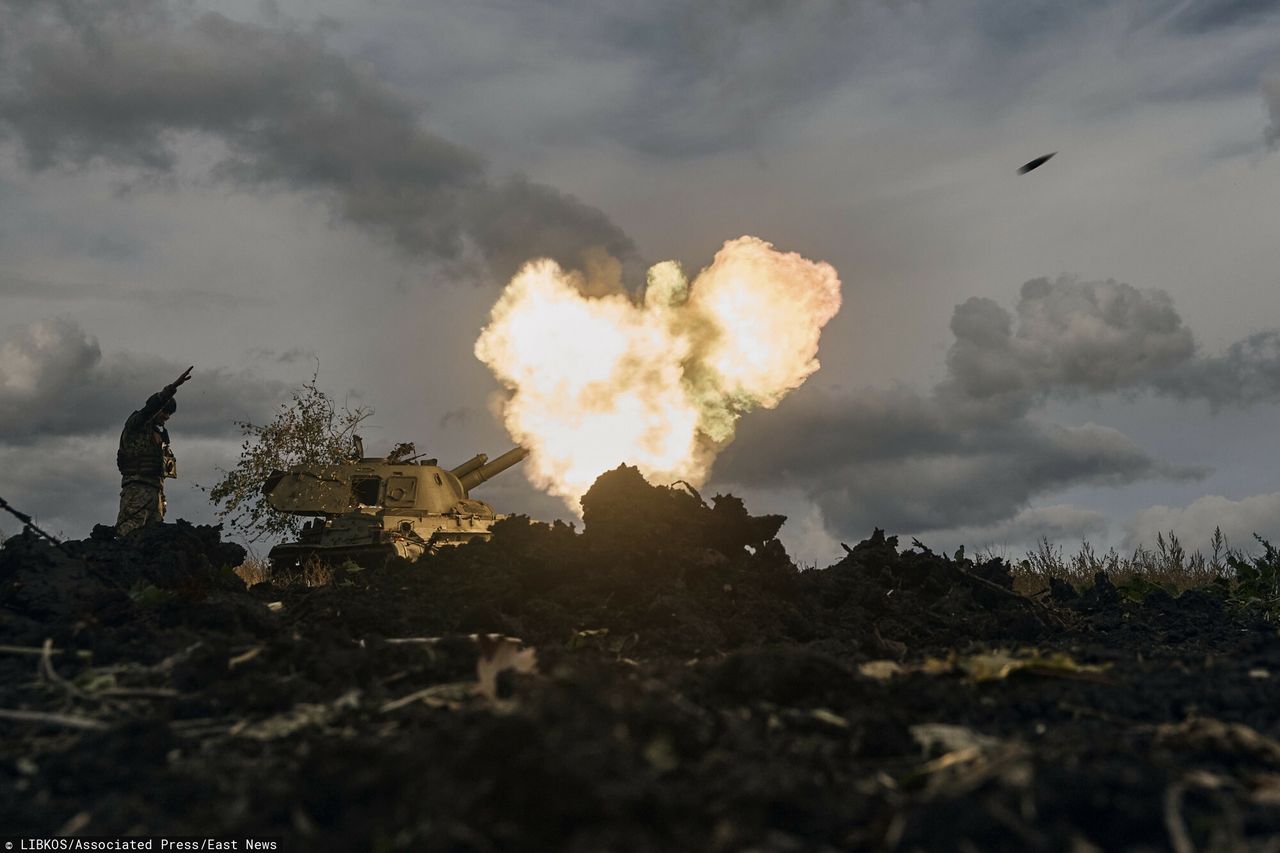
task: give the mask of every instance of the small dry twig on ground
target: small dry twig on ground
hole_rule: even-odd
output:
[[[109,727],[106,723],[92,718],[75,715],[59,713],[6,709],[0,709],[0,719],[6,719],[23,722],[40,723],[84,730],[103,730]]]
[[[179,691],[171,688],[137,688],[119,687],[117,688],[107,688],[97,691],[93,694],[98,697],[115,698],[148,698],[157,699],[172,698],[181,695]]]
[[[33,655],[43,656],[47,653],[43,647],[32,647],[0,644],[0,654]],[[53,649],[48,653],[55,655],[62,654],[63,650],[57,649]]]
[[[77,698],[86,698],[86,694],[76,686],[59,675],[53,667],[52,658],[54,651],[51,638],[46,638],[43,645],[37,672],[40,680],[61,689],[70,695]]]
[[[480,655],[477,661],[477,692],[492,700],[498,698],[497,677],[507,669],[517,673],[537,673],[536,649],[530,648],[520,648],[521,643],[519,639],[490,634],[477,637],[477,643],[480,649]]]
[[[1062,627],[1062,621],[1043,604],[1033,599],[1014,591],[1006,589],[993,582],[973,574],[957,566],[956,570],[967,582],[981,589],[1009,602],[1030,610],[1043,622],[1049,625]]]

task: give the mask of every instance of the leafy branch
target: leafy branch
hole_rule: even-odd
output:
[[[266,537],[295,537],[303,524],[298,517],[277,511],[269,505],[261,488],[272,472],[300,464],[333,464],[350,458],[356,428],[374,413],[369,407],[338,407],[332,398],[317,386],[317,374],[293,392],[289,402],[281,403],[275,418],[264,426],[236,420],[243,437],[239,462],[229,470],[220,468],[223,478],[206,491],[211,502],[219,507],[216,514],[252,543]]]

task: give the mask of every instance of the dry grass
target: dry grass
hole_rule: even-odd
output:
[[[334,583],[336,576],[335,569],[327,562],[317,556],[313,556],[301,564],[293,566],[283,565],[273,567],[269,560],[253,557],[248,558],[233,570],[248,586],[269,581],[279,586],[296,586],[313,587],[324,586]]]
[[[1100,556],[1088,542],[1083,542],[1075,555],[1066,558],[1062,547],[1042,538],[1035,550],[1027,552],[1023,560],[1011,559],[1005,554],[986,552],[979,556],[986,558],[1001,556],[1010,564],[1016,590],[1024,594],[1036,594],[1048,589],[1050,577],[1066,581],[1079,588],[1090,586],[1098,572],[1105,572],[1116,586],[1139,584],[1154,584],[1176,594],[1188,589],[1205,585],[1221,577],[1235,574],[1228,562],[1229,557],[1245,558],[1244,554],[1226,546],[1225,538],[1217,530],[1208,555],[1198,550],[1188,554],[1175,534],[1159,535],[1154,549],[1140,547],[1128,556],[1122,555],[1113,548]]]
[[[247,586],[252,586],[258,583],[268,582],[271,578],[271,572],[269,562],[260,558],[250,557],[234,569],[235,573],[242,579]]]
[[[329,585],[335,582],[335,572],[334,567],[320,557],[313,555],[299,565],[278,567],[273,576],[273,582],[281,586],[301,586],[310,588]]]

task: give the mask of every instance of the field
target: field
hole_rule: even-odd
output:
[[[1119,571],[1093,576],[1060,563],[943,556],[875,532],[831,567],[799,572],[774,538],[782,519],[750,516],[740,501],[651,487],[625,467],[603,476],[585,499],[584,531],[510,519],[492,540],[380,571],[339,568],[245,588],[263,569],[250,565],[211,528],[164,524],[124,544],[102,535],[58,549],[24,535],[0,549],[0,824],[21,835],[137,833],[280,836],[288,849],[461,850],[1280,850],[1280,643],[1275,626],[1275,553],[1200,561],[1199,574]]]

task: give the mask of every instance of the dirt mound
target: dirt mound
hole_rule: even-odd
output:
[[[630,467],[604,474],[584,499],[584,531],[514,517],[496,526],[494,539],[380,571],[338,571],[327,586],[244,586],[228,569],[244,556],[211,528],[163,524],[122,542],[98,533],[61,550],[21,536],[0,548],[0,822],[27,836],[58,832],[282,835],[293,845],[339,849],[982,849],[1049,850],[1264,847],[1280,838],[1280,729],[1271,710],[1280,698],[1280,645],[1273,626],[1242,616],[1209,590],[1128,600],[1102,576],[1082,595],[1060,586],[1042,602],[1016,595],[1005,564],[949,558],[876,531],[829,568],[800,572],[776,539],[781,516],[751,516],[737,498],[650,486]]]
[[[983,567],[954,562],[925,551],[899,552],[896,539],[879,531],[825,571],[799,572],[776,537],[782,516],[751,517],[737,498],[718,495],[709,506],[687,489],[650,486],[634,468],[623,467],[603,475],[583,499],[585,530],[581,535],[564,525],[544,525],[519,516],[497,524],[493,541],[450,550],[422,564],[393,566],[387,571],[350,578],[360,592],[335,587],[325,596],[307,595],[312,606],[323,607],[326,620],[342,607],[346,625],[408,634],[495,631],[519,636],[538,646],[591,641],[634,655],[697,656],[773,642],[837,641],[881,657],[902,645],[951,644],[979,639],[1030,640],[1046,628],[1047,610],[1012,593],[1010,577],[997,561]],[[981,574],[1004,571],[1003,586]]]
[[[104,640],[111,646],[114,633],[146,636],[156,608],[170,601],[201,602],[212,594],[243,592],[244,586],[232,569],[243,561],[246,551],[238,544],[221,542],[219,527],[197,526],[182,521],[147,527],[122,540],[115,540],[112,529],[99,526],[88,540],[67,542],[60,547],[27,533],[10,538],[0,549],[0,606],[8,616],[4,638],[13,644],[38,643],[47,637],[63,643],[83,634],[91,637],[105,631]]]

